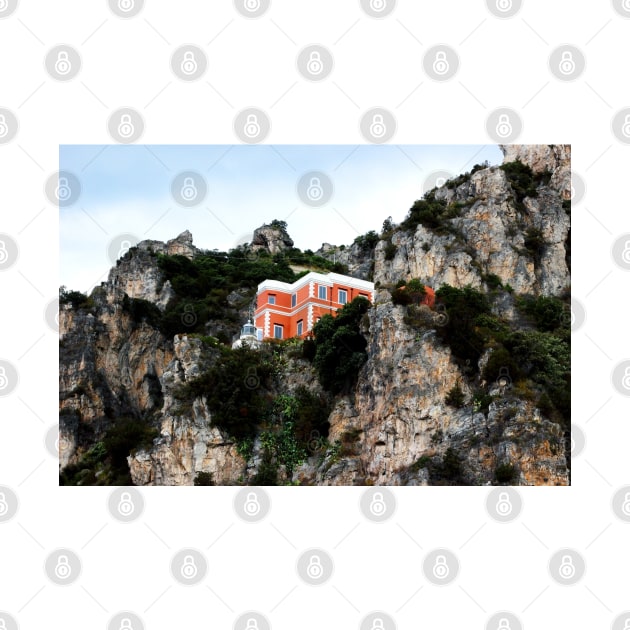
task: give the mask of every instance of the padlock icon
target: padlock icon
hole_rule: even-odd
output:
[[[120,120],[118,127],[118,133],[121,137],[125,138],[129,138],[134,135],[135,130],[134,126],[131,120],[131,116],[128,114],[122,114]]]
[[[511,10],[513,5],[512,0],[497,0],[496,2],[496,6],[498,10],[502,12],[506,12]]]
[[[501,516],[508,516],[512,512],[513,508],[508,492],[501,492],[499,496],[496,506],[497,513]]]
[[[450,570],[446,562],[446,557],[443,555],[437,555],[432,571],[434,576],[439,579],[444,579],[450,574]]]
[[[310,179],[309,188],[308,186],[306,193],[308,198],[313,201],[319,201],[323,197],[324,191],[321,185],[320,178],[314,177]]]
[[[134,8],[135,4],[135,0],[118,0],[118,7],[121,11],[125,12],[129,12],[130,11]]]
[[[121,258],[125,256],[129,251],[129,250],[132,246],[131,242],[128,240],[122,240],[121,243],[120,248],[118,254],[118,258]]]
[[[121,620],[121,624],[119,630],[133,630],[133,626],[130,618],[124,618]]]
[[[129,492],[122,492],[118,506],[118,511],[121,515],[126,517],[132,515],[135,509],[135,506],[132,500]]]
[[[259,628],[257,620],[253,618],[251,618],[247,620],[247,621],[245,630],[259,630]]]
[[[576,69],[576,65],[571,51],[563,51],[561,57],[559,64],[559,70],[562,74],[566,76],[570,75],[574,73]]]
[[[64,177],[58,177],[58,184],[55,190],[55,194],[58,200],[63,202],[67,201],[70,197],[72,192],[69,183],[68,178]]]
[[[246,136],[250,138],[254,138],[258,136],[261,132],[261,128],[256,114],[248,114],[244,128],[244,132]]]
[[[387,0],[370,0],[369,7],[370,5],[370,9],[376,12],[380,12],[384,10],[387,6]]]
[[[446,57],[446,53],[443,51],[437,51],[434,59],[433,66],[433,70],[436,74],[441,76],[446,74],[449,70],[450,66],[448,61]]]
[[[510,379],[508,368],[504,366],[499,369],[499,373],[496,382],[498,386],[503,388],[511,386],[511,377]]]
[[[382,114],[374,114],[369,130],[372,137],[376,138],[380,138],[384,136],[387,130],[384,121]]]
[[[184,200],[189,201],[194,201],[198,194],[198,191],[193,178],[191,177],[186,177],[181,191],[181,195]]]
[[[195,578],[198,572],[198,569],[196,565],[192,556],[186,555],[184,559],[181,569],[181,575],[185,578],[190,580]]]
[[[68,558],[66,555],[60,555],[57,560],[57,563],[54,570],[55,575],[60,579],[64,580],[69,578],[72,572],[71,566],[70,566]]]
[[[372,625],[371,630],[385,630],[383,618],[375,618],[373,621]]]
[[[495,129],[498,136],[502,138],[506,138],[512,134],[513,130],[508,114],[500,114],[497,125]]]
[[[436,179],[436,187],[440,188],[441,187],[446,183],[446,178],[441,176]]]
[[[9,254],[6,248],[6,243],[2,240],[0,238],[0,264],[2,264],[8,260]]]
[[[622,133],[625,137],[630,138],[630,114],[627,114],[624,119],[624,123],[622,127]]]
[[[7,504],[5,493],[0,492],[0,516],[3,516],[7,514],[9,509],[8,502]]]
[[[575,576],[576,570],[572,558],[568,555],[563,555],[559,569],[560,577],[567,580],[572,578]]]
[[[323,70],[323,61],[322,63],[320,52],[316,51],[312,51],[310,54],[309,59],[307,63],[307,69],[310,74],[315,75],[320,74]]]
[[[2,138],[8,135],[9,129],[8,130],[8,125],[6,123],[6,119],[5,115],[0,115],[0,138]]]
[[[630,516],[630,492],[629,492],[625,494],[624,500],[621,507],[622,512],[627,516]]]
[[[501,618],[498,623],[497,630],[511,630],[511,626],[508,619],[506,618]]]
[[[630,366],[625,368],[624,375],[622,379],[622,386],[626,389],[630,390]]]
[[[627,240],[624,245],[624,249],[621,256],[623,261],[628,264],[630,264],[630,240]]]
[[[188,76],[192,75],[197,71],[198,65],[193,52],[191,51],[186,51],[184,54],[183,60],[180,67],[183,73]]]
[[[255,12],[256,11],[260,8],[261,4],[260,0],[245,0],[244,7],[247,11],[251,12]]]
[[[308,576],[313,579],[318,579],[322,577],[323,573],[323,568],[321,564],[321,558],[317,555],[311,555],[308,566],[306,571]]]
[[[71,71],[72,67],[67,51],[59,51],[54,67],[56,73],[63,76],[67,75]]]
[[[244,504],[244,510],[247,516],[255,516],[261,511],[261,506],[257,496],[255,492],[249,492],[247,496],[246,500]]]
[[[5,389],[8,385],[9,383],[5,368],[2,366],[0,366],[0,390],[1,390]]]
[[[376,516],[381,516],[386,513],[387,507],[381,492],[375,492],[371,500],[369,508],[371,513]]]

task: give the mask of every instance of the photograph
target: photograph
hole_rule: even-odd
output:
[[[571,477],[571,145],[403,145],[107,146],[96,155],[94,146],[60,146],[59,427],[59,481],[60,485],[199,486],[569,486]],[[73,173],[82,171],[80,204]]]

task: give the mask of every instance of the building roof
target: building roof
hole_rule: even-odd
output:
[[[336,283],[367,291],[373,291],[375,283],[344,275],[331,272],[324,274],[311,271],[293,283],[289,283],[268,279],[258,284],[258,293],[267,290],[279,290],[288,293],[294,292],[313,281],[323,285],[330,286]]]

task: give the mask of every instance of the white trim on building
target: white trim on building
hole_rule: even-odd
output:
[[[333,286],[334,283],[346,285],[346,286],[373,293],[374,289],[374,283],[335,273],[322,274],[317,272],[310,272],[292,284],[274,280],[265,280],[258,285],[258,293],[267,290],[280,290],[286,293],[292,293],[309,284],[309,295],[313,290],[314,297],[314,283],[327,286]]]

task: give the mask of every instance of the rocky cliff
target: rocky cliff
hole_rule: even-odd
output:
[[[502,146],[506,168],[483,165],[431,192],[428,199],[440,210],[439,220],[393,225],[371,248],[360,242],[343,248],[325,243],[317,255],[347,266],[349,275],[373,279],[377,286],[375,302],[361,322],[361,332],[367,342],[367,358],[351,388],[331,396],[322,391],[314,365],[293,348],[272,355],[272,375],[263,388],[270,401],[305,388],[330,403],[328,436],[316,434],[315,446],[289,476],[280,474],[280,482],[326,485],[430,485],[442,483],[482,484],[561,485],[569,484],[569,436],[564,425],[536,389],[507,379],[488,382],[485,368],[498,346],[493,340],[473,367],[459,359],[439,331],[445,314],[424,307],[414,310],[392,302],[393,285],[416,278],[437,290],[446,285],[457,288],[470,286],[489,296],[493,313],[503,324],[526,330],[533,326],[517,308],[519,296],[552,297],[565,296],[570,284],[570,147],[562,145]],[[264,463],[264,431],[246,448],[213,421],[213,411],[204,395],[185,400],[183,389],[218,361],[222,352],[214,338],[209,341],[185,331],[166,336],[146,303],[163,312],[178,297],[158,262],[158,254],[177,254],[191,260],[199,255],[188,232],[167,243],[144,241],[118,262],[103,285],[80,307],[68,303],[60,308],[60,467],[80,466],[122,415],[151,427],[155,434],[128,453],[126,459],[133,484],[192,485],[198,473],[210,473],[215,484],[254,483]],[[256,231],[249,251],[276,254],[294,246],[285,229],[266,225]],[[228,298],[248,304],[248,289],[240,289]],[[461,387],[462,400],[456,405],[445,402],[456,387]],[[205,328],[211,334],[222,327],[212,320]],[[85,483],[98,483],[98,475],[89,478]]]

